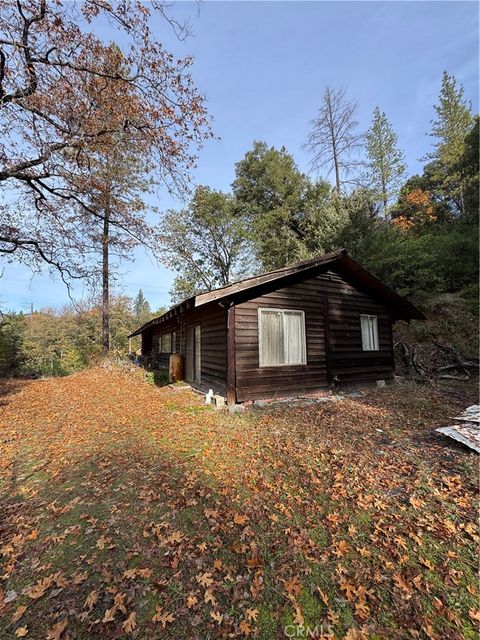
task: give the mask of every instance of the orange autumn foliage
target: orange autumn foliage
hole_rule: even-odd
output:
[[[434,213],[434,208],[431,199],[431,195],[429,191],[416,188],[405,195],[402,204],[404,207],[405,213],[395,217],[392,221],[393,224],[404,231],[407,231],[417,226],[420,226],[430,222],[434,222],[438,218]]]

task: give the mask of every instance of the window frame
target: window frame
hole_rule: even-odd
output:
[[[159,336],[159,353],[165,354],[172,353],[172,334],[171,332],[167,332],[162,334]],[[170,335],[170,349],[167,350],[165,347],[165,341],[168,335],[169,337]]]
[[[362,350],[368,352],[373,352],[380,351],[379,340],[378,319],[378,315],[366,314],[360,314],[360,327],[362,346]],[[370,320],[375,320],[374,326],[373,337],[373,347],[370,348],[365,346],[364,341],[364,337],[362,323],[363,318]]]
[[[307,366],[307,341],[305,315],[305,311],[301,309],[282,308],[270,307],[258,307],[257,313],[258,325],[258,346],[259,368],[297,367],[303,367]],[[303,334],[302,357],[302,362],[298,363],[291,363],[263,364],[262,359],[262,346],[263,348],[261,318],[262,312],[280,312],[282,316],[283,337],[284,341],[284,359],[285,357],[285,319],[285,313],[292,313],[301,315],[302,320]]]

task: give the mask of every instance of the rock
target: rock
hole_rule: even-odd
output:
[[[236,404],[229,406],[228,409],[230,413],[240,413],[245,411],[245,406],[242,404]]]
[[[216,409],[220,409],[225,407],[225,399],[223,396],[219,395],[213,395],[212,398],[213,401]]]
[[[7,604],[13,601],[17,598],[17,593],[13,590],[9,591],[8,590],[4,598],[4,603]]]
[[[377,380],[376,383],[377,387],[381,388],[386,387],[386,383],[385,380]]]

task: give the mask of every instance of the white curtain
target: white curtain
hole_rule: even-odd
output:
[[[278,311],[262,310],[260,314],[261,350],[261,366],[284,364],[284,346],[283,323],[282,313]]]
[[[378,350],[378,324],[376,316],[362,315],[361,318],[362,346],[364,350]]]
[[[304,318],[303,313],[284,311],[284,326],[285,360],[285,364],[301,364],[305,363],[305,353]]]

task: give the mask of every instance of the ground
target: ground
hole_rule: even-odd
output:
[[[315,637],[357,639],[476,639],[479,617],[475,549],[478,543],[475,502],[477,455],[432,431],[473,400],[462,395],[409,384],[369,391],[365,395],[298,407],[272,408],[231,415],[202,406],[200,397],[187,390],[161,389],[145,382],[141,373],[99,368],[61,379],[3,382],[1,400],[0,525],[2,564],[0,579],[0,638],[64,639],[69,638],[173,638],[178,639]]]

